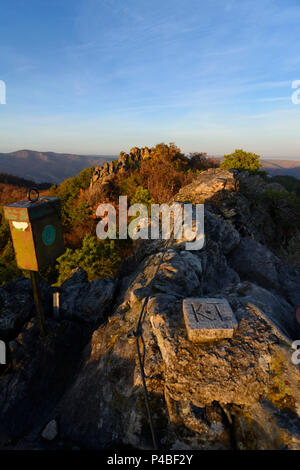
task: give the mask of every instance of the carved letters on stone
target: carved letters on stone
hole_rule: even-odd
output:
[[[229,304],[226,299],[210,298],[186,298],[183,302],[183,311],[185,323],[189,340],[193,342],[201,342],[212,341],[227,338],[231,338],[237,325],[237,322]]]

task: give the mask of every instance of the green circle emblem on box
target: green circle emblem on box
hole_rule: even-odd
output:
[[[56,232],[55,228],[51,225],[46,225],[42,233],[42,237],[43,243],[47,246],[48,246],[52,245],[55,240],[56,236]]]

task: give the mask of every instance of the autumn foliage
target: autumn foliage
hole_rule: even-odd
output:
[[[138,168],[133,167],[124,172],[117,173],[105,188],[100,185],[97,191],[92,194],[89,189],[93,168],[87,168],[73,178],[69,178],[58,186],[54,185],[49,189],[44,189],[40,195],[60,198],[62,208],[61,212],[66,251],[58,260],[56,265],[43,270],[42,275],[50,283],[60,283],[67,278],[73,268],[80,266],[87,271],[90,280],[101,277],[115,276],[122,260],[128,256],[132,248],[131,240],[98,240],[96,236],[96,227],[98,220],[95,214],[98,203],[109,202],[114,206],[118,215],[118,199],[120,195],[128,195],[128,204],[141,202],[150,207],[151,203],[161,203],[171,201],[182,186],[191,182],[198,173],[210,167],[218,166],[218,161],[207,157],[205,153],[194,153],[186,157],[174,143],[168,145],[161,143],[151,149],[151,157],[141,160]],[[17,268],[10,236],[8,223],[2,217],[0,229],[0,285],[16,277],[26,274]],[[27,186],[32,182],[22,182],[19,178],[16,182],[13,177],[5,174],[5,183],[0,183],[0,205],[26,199]]]

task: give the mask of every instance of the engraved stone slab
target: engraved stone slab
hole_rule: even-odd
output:
[[[219,340],[225,338],[231,338],[238,324],[229,304],[226,299],[212,298],[187,298],[183,300],[183,311],[185,323],[189,340],[193,342],[203,342]]]

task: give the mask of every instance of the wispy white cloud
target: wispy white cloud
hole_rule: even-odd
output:
[[[291,99],[290,95],[285,97],[275,97],[265,98],[255,99],[252,101],[263,102],[271,102],[286,101],[290,101]]]

